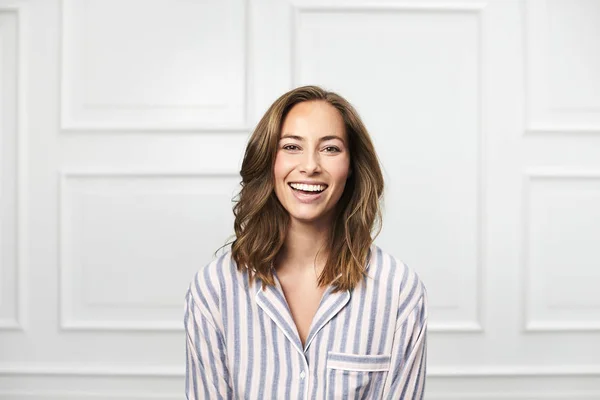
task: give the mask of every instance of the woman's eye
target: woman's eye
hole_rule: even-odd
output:
[[[288,150],[293,151],[299,150],[299,148],[297,145],[289,144],[282,147],[284,150]],[[326,152],[340,152],[340,149],[334,146],[327,146],[325,149]]]

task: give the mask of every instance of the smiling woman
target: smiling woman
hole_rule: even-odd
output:
[[[209,263],[197,273],[188,290],[184,319],[187,336],[186,393],[188,399],[272,398],[328,399],[349,398],[386,399],[423,398],[426,369],[427,293],[423,283],[412,269],[373,243],[381,228],[380,200],[383,194],[383,177],[370,136],[352,105],[339,95],[315,86],[305,86],[290,91],[275,101],[258,124],[248,143],[241,169],[242,187],[235,208],[235,238],[229,251]]]
[[[324,101],[304,101],[291,108],[284,121],[274,168],[275,193],[279,201],[289,214],[292,223],[310,223],[316,228],[316,224],[323,226],[319,231],[327,232],[326,226],[332,226],[335,208],[344,190],[350,169],[350,157],[347,144],[347,136],[343,119],[335,107]],[[320,132],[333,133],[322,136]]]

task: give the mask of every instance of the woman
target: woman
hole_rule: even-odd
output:
[[[383,192],[383,178],[371,139],[354,108],[341,96],[314,86],[305,86],[290,91],[275,101],[258,124],[247,146],[241,170],[242,188],[235,208],[235,239],[230,250],[200,270],[191,284],[186,299],[185,326],[187,334],[186,392],[188,399],[355,399],[422,399],[424,390],[426,365],[427,303],[426,289],[415,272],[374,244],[371,235],[376,219],[381,230],[380,198]]]

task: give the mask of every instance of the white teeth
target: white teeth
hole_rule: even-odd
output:
[[[311,191],[318,192],[322,191],[327,187],[323,185],[311,185],[295,183],[290,183],[290,186],[294,188],[295,189],[306,191]]]

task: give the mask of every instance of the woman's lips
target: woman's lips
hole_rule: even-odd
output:
[[[322,191],[314,194],[310,194],[293,189],[292,187],[288,185],[293,194],[296,198],[300,202],[308,204],[308,203],[312,203],[320,199],[322,194],[326,191],[328,187],[327,187]]]

